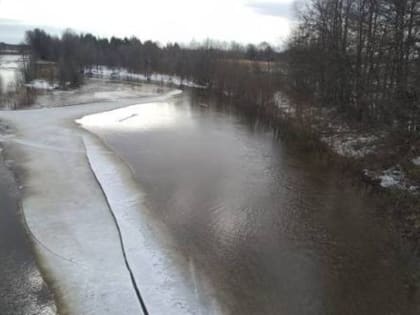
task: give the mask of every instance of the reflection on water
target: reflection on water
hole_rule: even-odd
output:
[[[400,238],[369,197],[343,181],[340,174],[321,167],[311,159],[290,150],[282,143],[274,139],[271,132],[257,127],[236,115],[194,105],[188,94],[171,103],[147,104],[125,113],[125,119],[111,119],[100,125],[91,125],[90,129],[97,133],[130,164],[146,196],[148,205],[155,217],[165,223],[186,260],[193,260],[197,273],[207,276],[218,293],[218,299],[230,314],[420,314],[420,299],[417,276],[419,261]]]
[[[177,124],[176,120],[182,118],[178,115],[176,110],[173,105],[163,102],[161,103],[152,103],[147,106],[137,105],[98,114],[94,115],[86,116],[78,120],[77,122],[83,125],[95,128],[105,128],[112,125],[115,128],[124,131],[132,130],[137,131],[141,129],[146,130],[151,130],[158,127],[159,129],[172,127]]]

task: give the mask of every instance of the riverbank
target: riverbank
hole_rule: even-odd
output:
[[[59,314],[113,314],[117,313],[138,314],[142,312],[125,265],[117,232],[101,189],[97,183],[87,163],[82,137],[85,135],[71,122],[85,114],[122,106],[133,101],[126,101],[100,103],[62,108],[9,111],[0,112],[0,118],[15,128],[15,133],[4,139],[6,152],[15,163],[19,182],[22,187],[22,208],[28,227],[31,233],[40,268],[56,298]],[[143,97],[137,101],[147,101]]]
[[[51,315],[56,314],[56,308],[52,294],[43,279],[37,265],[30,238],[28,236],[19,206],[20,192],[10,169],[13,161],[4,159],[2,147],[0,145],[0,198],[1,202],[0,207],[0,257],[2,262],[0,273],[0,307],[1,313],[12,315],[25,314],[40,314]],[[0,128],[0,134],[7,128]]]
[[[355,123],[351,123],[345,116],[338,114],[336,110],[315,108],[300,108],[298,117],[297,105],[292,98],[286,101],[290,108],[286,113],[283,106],[279,106],[285,119],[293,123],[297,131],[310,128],[309,133],[318,146],[324,150],[331,165],[338,167],[345,173],[353,177],[355,181],[371,189],[382,198],[382,210],[392,217],[404,236],[412,241],[416,248],[420,245],[418,242],[420,235],[420,166],[417,159],[420,154],[420,141],[414,137],[396,133],[388,126],[373,126],[369,129],[361,128]],[[285,100],[277,100],[277,104],[284,104]]]

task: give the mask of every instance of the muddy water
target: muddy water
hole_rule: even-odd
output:
[[[181,253],[190,261],[194,261],[195,271],[205,276],[217,292],[217,298],[229,314],[420,314],[419,261],[369,196],[344,181],[341,174],[321,166],[310,157],[289,149],[283,142],[274,139],[271,131],[239,116],[196,101],[186,94],[168,103],[147,104],[138,115],[122,120],[117,124],[93,128],[133,169],[137,180],[146,194],[146,202],[155,217],[167,226]]]
[[[24,230],[22,220],[19,215],[18,206],[18,194],[15,183],[10,171],[5,166],[0,155],[0,314],[15,315],[38,314],[50,315],[55,314],[55,307],[52,296],[45,284],[37,267],[30,242]]]

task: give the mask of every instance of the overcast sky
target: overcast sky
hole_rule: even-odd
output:
[[[90,32],[104,37],[117,36],[123,37],[138,36],[141,40],[152,39],[162,43],[175,42],[188,43],[192,40],[199,41],[208,38],[225,41],[230,41],[259,43],[265,41],[277,46],[281,45],[290,30],[290,22],[292,18],[292,0],[167,0],[66,0],[0,0],[0,42],[18,43],[22,41],[25,30],[36,26],[41,27],[54,34],[60,34],[63,29],[71,28],[79,32]]]

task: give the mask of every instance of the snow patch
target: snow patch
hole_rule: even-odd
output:
[[[334,134],[336,135],[322,137],[321,141],[329,145],[334,152],[341,156],[355,158],[362,158],[369,154],[373,153],[376,148],[374,144],[378,139],[378,137],[373,135],[368,136],[366,135],[353,135],[349,134],[345,135],[341,134]]]
[[[100,127],[112,125],[116,127],[120,127],[126,130],[131,128],[136,129],[142,128],[149,129],[157,127],[161,128],[173,124],[175,117],[171,111],[170,107],[165,101],[167,98],[175,96],[183,92],[179,90],[170,92],[159,98],[155,98],[155,100],[159,100],[158,107],[156,102],[147,104],[147,106],[143,103],[96,114],[88,115],[76,120],[76,123],[86,127]],[[162,114],[162,107],[167,109],[166,114]]]
[[[412,160],[412,163],[417,166],[420,166],[420,156]]]
[[[279,91],[274,94],[273,99],[274,104],[287,119],[296,119],[298,114],[301,119],[309,118],[307,127],[311,128],[321,135],[320,140],[324,143],[334,152],[341,156],[351,158],[362,158],[370,154],[374,153],[377,148],[377,143],[385,136],[383,133],[373,135],[367,131],[355,130],[348,125],[345,121],[340,118],[333,108],[318,108],[310,106],[302,106],[298,107],[295,103],[291,102],[283,92]]]
[[[155,73],[148,75],[137,73],[133,73],[123,68],[110,68],[106,66],[96,66],[98,67],[86,68],[84,71],[85,74],[89,76],[105,78],[110,79],[114,79],[130,81],[141,81],[158,83],[171,84],[179,86],[183,86],[195,88],[206,88],[206,86],[200,85],[194,82],[180,77],[175,75],[171,75]]]
[[[382,174],[376,177],[380,182],[380,186],[384,188],[394,188],[408,191],[412,192],[416,192],[419,187],[412,185],[408,179],[399,165],[393,167],[382,172]]]
[[[384,188],[396,187],[397,188],[404,188],[404,179],[405,177],[403,172],[398,165],[382,172],[382,175],[381,175],[377,177],[380,181],[380,186]]]
[[[286,97],[284,93],[280,92],[276,92],[273,97],[274,103],[282,112],[283,113],[291,117],[294,117],[296,113],[296,109],[291,105],[290,100]]]
[[[383,176],[379,176],[380,181],[381,179],[380,186],[384,188],[388,188],[391,187],[396,186],[399,184],[399,180],[394,177],[393,177],[389,175],[381,175]]]
[[[171,90],[169,88],[161,87],[152,84],[138,85],[133,85],[122,83],[113,83],[108,81],[96,79],[88,79],[82,87],[74,90],[54,90],[47,93],[41,93],[37,97],[33,108],[40,107],[57,107],[84,104],[95,103],[101,101],[119,101],[126,98],[128,100],[149,97],[154,97]]]
[[[58,86],[57,84],[52,84],[45,80],[41,79],[36,79],[25,85],[27,87],[39,90],[53,90],[59,87]]]

